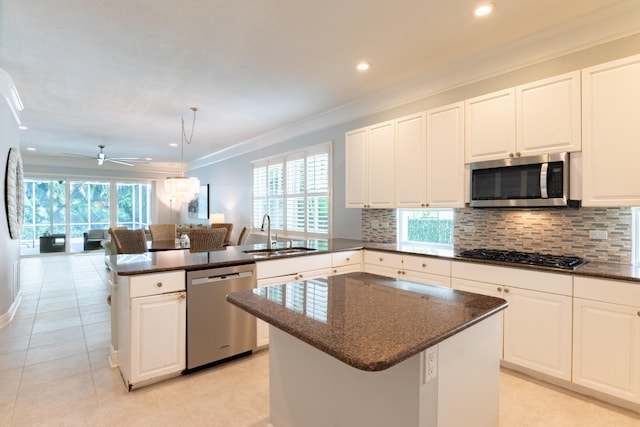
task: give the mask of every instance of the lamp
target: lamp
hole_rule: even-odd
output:
[[[213,213],[209,215],[210,224],[219,223],[224,223],[225,221],[224,214],[222,213]]]
[[[190,177],[184,177],[184,171],[183,154],[185,141],[189,145],[192,139],[195,125],[197,107],[191,107],[193,114],[192,130],[189,138],[187,140],[184,124],[184,117],[181,117],[182,130],[181,141],[181,176],[171,177],[167,177],[165,180],[165,189],[169,194],[171,198],[179,202],[188,202],[194,199],[200,191],[200,184],[199,179]]]

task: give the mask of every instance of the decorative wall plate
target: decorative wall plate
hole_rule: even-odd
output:
[[[7,217],[11,239],[20,239],[22,232],[24,216],[24,182],[22,158],[19,150],[10,147],[7,163],[5,182],[5,201]]]

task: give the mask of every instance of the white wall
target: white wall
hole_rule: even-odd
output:
[[[5,192],[5,185],[7,161],[10,148],[20,149],[18,125],[12,109],[4,96],[11,88],[5,87],[6,81],[0,80],[0,100],[0,168],[2,172],[0,202],[0,253],[3,253],[0,257],[0,328],[9,321],[9,312],[15,299],[13,288],[15,281],[19,281],[19,268],[14,271],[19,265],[20,241],[11,239],[6,215]]]

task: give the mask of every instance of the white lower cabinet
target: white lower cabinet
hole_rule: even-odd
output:
[[[119,354],[119,367],[126,385],[129,390],[174,376],[180,375],[186,365],[186,310],[185,271],[151,274],[136,276],[119,276],[116,290],[118,309],[117,319]]]
[[[278,284],[283,284],[327,276],[331,275],[332,267],[332,254],[327,253],[316,255],[308,255],[297,257],[290,257],[283,259],[260,261],[256,263],[256,267],[257,287],[260,288]],[[256,331],[256,343],[258,348],[264,347],[269,344],[269,324],[257,318]]]
[[[576,277],[575,282],[573,379],[573,383],[636,403],[640,403],[640,287],[636,284],[618,281]]]
[[[571,377],[572,333],[572,277],[567,275],[465,263],[453,262],[452,267],[452,288],[503,298],[510,302],[503,315],[503,360],[544,374],[570,381]]]
[[[364,257],[364,271],[370,273],[427,284],[447,287],[451,287],[451,261],[427,257],[407,255],[379,251],[365,250]]]

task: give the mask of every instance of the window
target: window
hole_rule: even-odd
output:
[[[330,142],[276,157],[254,162],[252,166],[253,172],[253,226],[259,228],[265,213],[270,215],[272,230],[279,230],[286,234],[309,238],[318,237],[328,238],[330,226],[330,169],[331,147]]]
[[[70,243],[68,249],[72,252],[84,251],[84,233],[91,229],[107,229],[111,225],[123,225],[131,229],[144,228],[151,222],[151,207],[152,185],[145,183],[123,183],[84,181],[67,181],[63,179],[47,180],[25,179],[25,195],[24,226],[21,241],[21,254],[25,255],[39,252],[39,237],[47,234],[65,234]]]
[[[397,213],[398,223],[398,242],[402,244],[423,245],[436,246],[444,248],[453,248],[453,209],[398,209]]]

